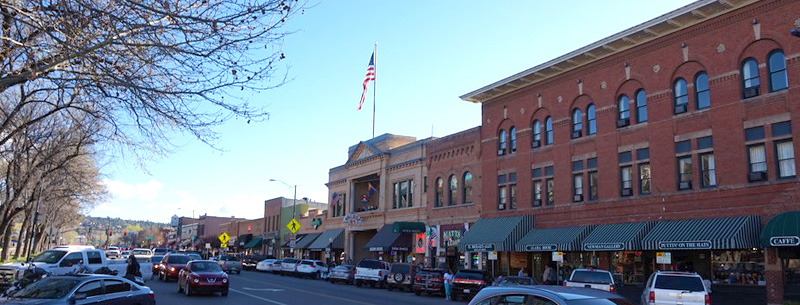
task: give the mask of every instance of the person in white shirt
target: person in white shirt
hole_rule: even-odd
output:
[[[451,297],[452,283],[454,276],[451,271],[452,270],[448,269],[443,276],[443,279],[445,288],[445,292],[446,300],[452,300]]]

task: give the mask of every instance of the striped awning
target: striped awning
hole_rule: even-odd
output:
[[[665,221],[657,222],[653,228],[644,238],[642,242],[643,250],[684,250],[707,249],[736,249],[755,248],[759,247],[760,223],[759,216],[742,216],[738,217],[715,218]]]
[[[472,225],[458,244],[459,251],[464,252],[514,251],[516,243],[533,228],[534,223],[534,219],[533,215],[525,215],[521,216],[514,216],[491,218],[480,219]]]
[[[761,236],[761,245],[765,247],[771,246],[776,247],[796,246],[800,245],[800,211],[788,211],[771,218],[762,231]]]
[[[363,248],[367,251],[378,252],[401,251],[411,251],[411,237],[410,233],[397,233],[393,232],[393,225],[384,225]]]
[[[343,236],[344,228],[334,229],[327,230],[320,235],[308,248],[311,251],[324,251],[328,248],[340,250],[344,248]]]
[[[308,249],[308,247],[323,233],[311,233],[313,234],[308,234],[298,241],[296,243],[296,247],[294,248],[301,249]]]
[[[576,226],[574,227],[548,228],[537,228],[533,229],[518,242],[516,244],[515,250],[521,252],[561,251],[581,251],[581,242],[589,233],[594,226]]]
[[[641,222],[637,223],[628,223],[597,225],[582,242],[582,249],[585,251],[611,251],[634,250],[642,250],[641,241],[653,226],[655,222]]]

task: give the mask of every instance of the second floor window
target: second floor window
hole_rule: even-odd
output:
[[[687,105],[689,101],[688,94],[687,82],[682,78],[678,78],[674,83],[673,93],[674,95],[674,114],[678,114],[686,112],[688,109]]]
[[[472,186],[473,180],[472,182],[473,178],[471,172],[466,172],[463,176],[463,182],[462,203],[466,204],[471,203],[472,203],[472,192],[473,184]]]
[[[455,205],[457,201],[456,200],[456,195],[458,191],[458,181],[455,175],[451,175],[449,179],[448,190],[448,200],[447,204],[450,205]]]
[[[548,116],[545,120],[545,145],[549,145],[553,144],[553,125],[552,118]]]
[[[775,144],[776,153],[777,161],[778,178],[790,178],[796,176],[796,172],[793,148],[793,142],[790,140],[783,140]]]
[[[394,192],[393,197],[393,208],[405,208],[413,206],[413,186],[414,188],[413,180],[404,180],[406,181],[395,182],[393,185],[393,190]]]
[[[743,94],[743,98],[748,98],[760,95],[760,80],[758,68],[758,62],[752,58],[747,58],[742,64],[742,74]]]
[[[436,179],[435,192],[435,200],[434,205],[435,207],[439,207],[443,206],[444,200],[444,187],[443,180],[441,177]]]
[[[580,109],[575,109],[573,110],[572,119],[572,138],[578,138],[582,136],[582,113]]]
[[[618,99],[618,119],[622,120],[629,119],[630,117],[630,100],[627,95],[620,95]]]
[[[536,120],[535,120],[532,125],[532,145],[531,143],[532,148],[537,148],[541,146],[542,144],[541,140],[542,138],[542,134],[541,125],[540,121]]]
[[[591,135],[596,134],[597,130],[596,113],[595,106],[594,104],[590,104],[587,108],[586,112],[587,122],[587,135]]]
[[[770,81],[770,91],[772,92],[782,90],[788,88],[788,80],[786,68],[786,63],[784,54],[782,50],[776,50],[771,52],[768,58],[768,65]]]
[[[516,173],[510,173],[508,174],[502,174],[498,175],[498,210],[512,209],[516,209]]]
[[[516,129],[515,127],[511,127],[509,130],[510,142],[510,153],[512,153],[516,152],[517,148],[517,140]]]
[[[506,154],[507,148],[507,134],[505,130],[501,129],[498,135],[498,148],[497,155],[502,155]]]
[[[695,80],[695,89],[696,109],[704,109],[710,107],[709,79],[707,73],[701,72],[696,75]]]
[[[639,123],[647,122],[648,120],[647,105],[647,101],[645,89],[641,89],[636,92],[636,122]]]

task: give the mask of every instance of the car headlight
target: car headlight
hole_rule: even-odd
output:
[[[174,267],[170,267],[170,271],[174,271],[177,269]]]
[[[199,278],[194,278],[193,281],[195,283],[199,283],[200,279],[199,281]]]
[[[227,278],[223,278],[222,281],[223,283],[227,283],[228,281],[228,279]]]

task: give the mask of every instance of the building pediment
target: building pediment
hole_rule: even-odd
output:
[[[355,150],[352,151],[348,158],[347,163],[351,163],[356,162],[374,157],[381,154],[381,151],[376,148],[375,147],[364,142],[360,142],[357,146]]]

